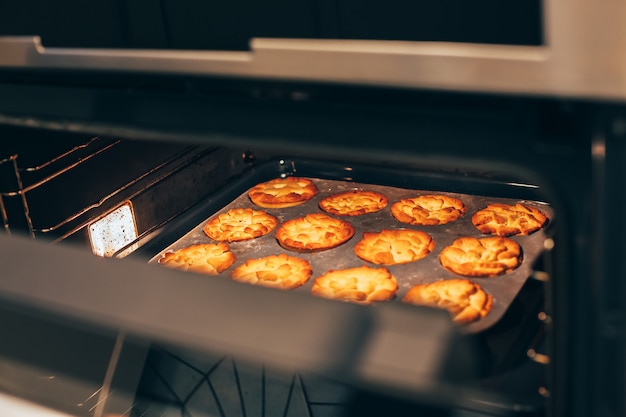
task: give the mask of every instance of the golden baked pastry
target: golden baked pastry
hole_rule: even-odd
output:
[[[518,267],[521,263],[522,258],[521,247],[514,241],[505,237],[492,236],[478,239],[474,237],[462,237],[455,240],[451,245],[444,248],[440,255],[440,261],[443,267],[459,275],[477,277],[491,277],[510,272]]]
[[[466,211],[466,206],[461,200],[444,195],[423,195],[418,197],[403,199],[395,203],[391,207],[391,211],[394,217],[399,221],[403,223],[415,225],[436,225],[449,223],[461,217]]]
[[[318,194],[318,189],[312,180],[306,178],[292,177],[287,177],[283,178],[279,178],[258,184],[251,189],[248,194],[252,202],[261,207],[268,208],[284,208],[299,205],[309,200]]]
[[[211,219],[204,227],[204,233],[209,237],[215,240],[232,242],[237,241],[241,241],[256,238],[264,235],[272,231],[277,226],[278,222],[277,218],[263,211],[246,208],[234,208]]]
[[[485,208],[475,213],[472,217],[472,222],[476,228],[485,234],[494,234],[500,236],[523,235],[527,235],[540,229],[547,223],[547,217],[538,209],[518,203],[514,205],[504,204],[490,204]]]
[[[376,264],[387,265],[402,264],[412,262],[423,258],[429,254],[435,248],[435,243],[431,236],[427,233],[422,231],[407,229],[389,230],[385,229],[380,232],[363,232],[363,239],[356,244],[354,251],[357,256],[362,259]]]
[[[354,190],[346,192],[339,193],[326,197],[319,202],[319,206],[322,210],[335,215],[356,216],[376,212],[384,208],[388,205],[388,198],[383,194],[373,191],[367,191]]]
[[[292,289],[300,286],[307,282],[313,272],[308,261],[295,257],[289,256],[285,254],[279,254],[256,259],[248,260],[243,264],[234,269],[231,274],[232,279],[240,282],[282,289]]]
[[[230,250],[229,246],[225,242],[220,242],[216,244],[195,244],[178,250],[173,252],[167,252],[158,260],[158,264],[186,271],[201,273],[211,275],[216,275],[222,272],[231,266],[235,260],[235,256]]]
[[[281,246],[289,250],[302,251],[314,251],[328,249],[336,247],[349,240],[354,234],[354,227],[349,223],[343,220],[330,217],[322,213],[312,213],[299,218],[294,219],[284,222],[276,231],[276,238]]]
[[[398,288],[397,279],[385,268],[374,268],[367,266],[358,267],[340,270],[332,270],[314,280],[312,290],[312,294],[327,298],[335,299],[354,302],[362,304],[367,304],[378,301],[383,301],[392,299],[395,295]]]
[[[447,309],[452,317],[453,322],[457,324],[468,324],[484,317],[488,314],[492,307],[493,303],[492,296],[484,291],[479,285],[469,280],[463,279],[452,279],[417,285],[411,287],[403,299],[404,302],[419,305],[429,306]]]

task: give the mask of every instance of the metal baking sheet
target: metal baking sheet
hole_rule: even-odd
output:
[[[485,237],[472,225],[471,218],[474,213],[492,203],[522,203],[541,209],[552,222],[553,212],[549,205],[534,201],[487,197],[467,194],[409,189],[388,186],[314,178],[309,177],[318,187],[319,193],[316,197],[299,206],[277,209],[266,209],[255,206],[248,197],[248,189],[218,211],[210,215],[187,233],[153,257],[149,262],[156,262],[165,253],[198,243],[216,243],[204,234],[203,228],[208,220],[233,208],[252,208],[266,211],[277,217],[280,223],[315,212],[324,212],[317,206],[320,200],[335,193],[352,190],[372,190],[385,194],[389,199],[389,206],[378,212],[353,217],[336,215],[354,226],[355,234],[350,240],[337,248],[311,253],[292,252],[281,247],[275,238],[275,230],[264,236],[252,240],[229,243],[231,250],[236,256],[236,261],[231,267],[213,279],[229,279],[231,271],[249,259],[284,253],[305,259],[310,262],[313,272],[310,280],[304,285],[291,291],[310,292],[314,279],[332,269],[341,269],[366,265],[381,267],[358,258],[354,252],[354,246],[361,240],[363,232],[376,232],[382,229],[398,229],[407,228],[425,231],[433,237],[436,246],[430,254],[422,259],[408,264],[385,266],[398,280],[399,288],[395,299],[389,302],[400,302],[411,286],[444,279],[467,278],[477,283],[493,296],[493,307],[489,314],[479,321],[461,327],[463,332],[474,333],[488,329],[500,320],[532,273],[533,264],[544,249],[544,242],[547,236],[545,228],[530,235],[509,237],[521,245],[523,256],[522,264],[511,273],[491,278],[469,278],[458,275],[444,269],[439,262],[439,255],[442,249],[461,236]],[[400,199],[435,193],[455,197],[463,201],[467,208],[465,215],[450,224],[431,226],[417,226],[401,223],[392,216],[390,206]]]

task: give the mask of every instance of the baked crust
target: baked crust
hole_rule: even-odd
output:
[[[384,229],[378,233],[372,232],[364,232],[362,240],[356,244],[354,251],[357,256],[366,261],[382,265],[391,265],[409,263],[423,258],[429,254],[435,248],[435,242],[428,233],[421,231],[409,229],[404,229],[390,230]]]
[[[522,258],[521,247],[513,240],[497,236],[478,238],[472,237],[463,237],[456,239],[453,243],[442,250],[440,256],[440,262],[445,269],[460,275],[474,277],[492,277],[510,272],[517,268],[521,264]]]
[[[280,225],[276,231],[276,238],[281,246],[289,250],[306,252],[330,249],[338,246],[349,240],[354,234],[354,227],[349,223],[343,220],[334,218],[322,213],[311,213],[301,217],[287,221]]]
[[[404,302],[412,304],[429,306],[447,309],[451,316],[454,323],[462,325],[476,321],[486,316],[490,311],[493,304],[493,300],[492,296],[484,291],[478,284],[466,279],[452,279],[417,285],[411,287],[403,299]]]
[[[239,282],[277,288],[286,290],[296,288],[306,283],[312,274],[312,270],[308,261],[295,257],[284,254],[279,254],[256,259],[249,260],[232,271],[231,278]]]
[[[336,215],[351,216],[358,216],[379,211],[388,205],[388,198],[383,194],[373,191],[352,190],[352,191],[338,193],[324,198],[319,203],[319,207],[326,212]]]
[[[538,209],[518,203],[514,205],[504,204],[490,204],[485,208],[475,213],[472,217],[472,222],[476,228],[485,234],[494,234],[500,236],[527,235],[541,229],[547,222],[547,217]]]
[[[211,219],[204,227],[204,233],[209,237],[215,240],[232,242],[253,239],[269,233],[274,230],[278,223],[277,218],[263,211],[246,208],[234,208]]]
[[[318,189],[312,180],[306,178],[294,177],[287,177],[283,178],[279,178],[258,184],[251,189],[248,194],[252,202],[261,207],[268,208],[283,208],[295,206],[306,202],[318,194]]]
[[[390,300],[395,296],[398,286],[396,278],[385,268],[374,268],[367,266],[339,270],[332,270],[314,280],[313,286],[311,290],[312,294],[327,298],[354,302],[362,304],[368,304],[373,302]]]
[[[413,225],[436,225],[449,223],[456,220],[466,212],[466,205],[459,199],[443,195],[431,194],[433,195],[424,195],[413,198],[402,199],[391,206],[391,211],[394,217],[400,222]]]
[[[235,256],[230,250],[229,246],[225,242],[220,242],[216,244],[195,244],[178,250],[173,252],[167,252],[158,260],[158,264],[185,271],[194,272],[210,275],[217,275],[230,267],[235,262]]]

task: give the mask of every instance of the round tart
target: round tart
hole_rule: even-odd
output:
[[[261,258],[248,260],[243,264],[232,271],[231,275],[232,279],[240,282],[282,289],[292,289],[300,286],[307,282],[311,275],[312,271],[311,267],[308,261],[295,257],[289,256],[285,254],[281,254]]]
[[[472,222],[477,229],[485,234],[492,234],[500,236],[527,235],[541,229],[547,222],[547,217],[538,209],[518,203],[514,205],[504,204],[490,204],[485,208],[475,213],[472,217]]]
[[[362,240],[356,244],[354,251],[357,256],[363,260],[377,264],[386,265],[404,264],[421,259],[428,255],[435,248],[435,242],[429,234],[422,231],[407,229],[389,230],[385,229],[380,232],[364,232]]]
[[[318,194],[318,189],[312,180],[306,178],[292,177],[284,177],[271,180],[257,185],[250,189],[248,195],[252,202],[261,207],[268,208],[283,208],[295,206],[306,202]]]
[[[235,208],[221,214],[207,222],[203,229],[206,235],[214,240],[230,242],[248,240],[262,236],[272,231],[277,226],[278,222],[277,218],[263,211],[255,210],[248,208]]]
[[[215,244],[196,244],[171,252],[166,253],[157,261],[161,265],[186,271],[201,273],[209,275],[216,275],[222,272],[231,266],[235,260],[235,256],[230,250],[227,244],[223,242]]]
[[[444,268],[459,275],[475,277],[491,277],[511,272],[521,264],[522,257],[521,248],[515,241],[502,237],[495,236],[478,239],[474,237],[462,237],[455,240],[451,245],[444,248],[440,255],[440,262]]]
[[[305,216],[284,222],[276,231],[276,238],[281,246],[290,250],[308,252],[329,249],[339,246],[350,239],[354,234],[354,229],[352,225],[344,220],[333,218],[322,213],[312,213]]]
[[[447,309],[452,317],[453,322],[457,324],[468,324],[484,317],[488,314],[492,307],[493,303],[492,296],[484,291],[479,285],[469,280],[463,279],[452,279],[417,285],[411,287],[403,299],[404,302],[412,304],[429,306]]]
[[[357,216],[378,211],[384,208],[388,205],[388,198],[383,194],[373,191],[364,191],[355,190],[351,191],[339,193],[326,197],[319,202],[319,207],[323,210],[331,214],[349,216]]]
[[[385,268],[374,268],[367,266],[338,270],[332,270],[314,280],[312,290],[312,294],[327,298],[366,304],[378,301],[383,301],[392,299],[395,295],[398,288],[397,279]]]
[[[466,212],[466,208],[464,204],[461,200],[451,197],[443,195],[424,195],[414,198],[403,199],[391,205],[391,210],[394,217],[400,222],[413,225],[436,225],[449,223],[456,220]]]

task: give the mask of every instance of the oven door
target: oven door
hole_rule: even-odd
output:
[[[545,345],[528,352],[528,360],[546,379],[531,389],[541,405],[530,410],[537,413],[560,412],[576,405],[593,408],[596,404],[567,394],[589,388],[585,379],[565,377],[573,373],[588,374],[590,361],[578,362],[579,355],[609,349],[608,340],[600,337],[597,347],[575,337],[599,331],[592,324],[601,318],[580,310],[574,300],[589,299],[589,286],[613,282],[607,275],[589,277],[592,262],[601,262],[604,247],[609,251],[621,247],[615,234],[624,223],[595,223],[594,234],[583,220],[600,212],[614,213],[616,193],[608,192],[621,184],[623,146],[619,146],[620,107],[573,101],[564,106],[550,99],[462,95],[298,84],[297,91],[311,100],[294,99],[294,94],[260,95],[238,100],[207,94],[217,84],[222,90],[228,81],[203,79],[197,83],[206,98],[118,90],[112,100],[111,90],[81,88],[81,93],[104,103],[130,103],[142,120],[123,126],[109,120],[82,124],[78,131],[124,135],[129,140],[149,146],[148,138],[169,142],[206,143],[226,148],[236,146],[249,151],[240,154],[253,170],[280,155],[346,167],[374,166],[378,173],[359,180],[400,183],[409,177],[400,172],[423,173],[425,178],[460,177],[459,184],[498,183],[533,190],[549,201],[558,220],[553,223],[554,244],[540,270],[545,304],[538,318],[546,331]],[[112,384],[116,367],[133,373],[134,388],[122,404],[132,403],[143,372],[149,344],[156,343],[172,352],[190,352],[203,358],[231,352],[245,363],[263,363],[280,370],[302,370],[333,378],[369,394],[351,402],[362,416],[361,406],[374,399],[413,409],[424,404],[497,414],[514,412],[517,405],[491,389],[475,391],[467,383],[467,364],[455,363],[476,348],[457,341],[458,333],[432,312],[404,317],[406,310],[392,306],[370,310],[256,288],[234,288],[230,282],[183,278],[177,271],[155,270],[138,259],[104,260],[61,247],[43,245],[16,237],[3,237],[3,267],[8,278],[2,281],[2,295],[10,312],[48,319],[85,334],[103,334],[107,346],[99,370]],[[130,346],[134,365],[118,365],[122,354],[112,355],[116,346]],[[614,369],[605,377],[612,388],[603,395],[617,394],[622,374]],[[252,91],[294,91],[288,85],[259,82]],[[254,314],[227,301],[233,297],[244,297]],[[297,317],[308,324],[303,326],[274,325]],[[37,118],[38,128],[51,129],[50,119]],[[605,292],[604,296],[619,304],[617,293]],[[60,87],[65,94],[78,93],[74,87]],[[25,121],[23,115],[12,114],[14,122]],[[514,151],[503,143],[503,138],[517,146]],[[610,359],[595,355],[595,364]],[[621,408],[618,400],[603,404]],[[23,256],[31,256],[39,262],[26,262]],[[207,324],[220,331],[206,333]],[[513,380],[529,382],[527,374]],[[431,352],[415,359],[414,352]],[[284,316],[284,311],[296,311],[298,315]],[[598,293],[597,306],[606,306]],[[611,264],[599,263],[611,273]],[[174,120],[157,117],[168,113]]]
[[[546,384],[532,387],[541,405],[530,412],[572,416],[601,415],[606,409],[620,416],[624,409],[624,291],[622,262],[613,262],[626,252],[622,238],[626,227],[618,208],[623,206],[624,136],[625,63],[621,51],[623,4],[616,0],[597,5],[545,1],[546,46],[520,46],[332,40],[325,41],[256,39],[245,52],[124,50],[78,50],[71,48],[45,48],[37,38],[7,38],[0,40],[0,123],[4,126],[77,134],[110,136],[140,143],[151,141],[207,145],[241,150],[250,164],[250,156],[315,159],[347,165],[361,164],[492,179],[538,190],[555,210],[554,243],[541,275],[545,306],[538,318],[546,332],[545,350],[528,350],[528,361],[539,365]],[[77,379],[98,380],[74,404],[102,414],[110,392],[96,387],[114,387],[115,369],[137,370],[127,381],[134,383],[120,403],[131,404],[141,376],[136,368],[120,365],[121,346],[136,347],[131,364],[144,363],[148,344],[154,341],[202,356],[232,352],[245,361],[307,371],[335,378],[369,394],[358,398],[390,400],[411,410],[424,404],[497,414],[530,411],[517,403],[503,409],[504,400],[489,390],[475,393],[470,386],[453,384],[447,371],[454,362],[458,333],[432,311],[404,318],[404,310],[393,307],[368,310],[254,288],[235,288],[229,283],[184,278],[177,271],[157,270],[134,259],[105,260],[64,248],[3,236],[1,293],[9,314],[20,323],[31,317],[85,334],[103,336],[97,371]],[[308,323],[312,316],[334,325],[329,329],[318,321],[286,331],[273,323],[301,307],[301,319]],[[26,337],[9,350],[7,364],[13,364],[25,346],[44,346],[47,340]],[[237,295],[256,307],[253,318],[226,301]],[[7,335],[30,333],[8,326]],[[407,362],[415,366],[406,372],[390,372],[405,367]],[[409,324],[398,331],[394,325],[406,319]],[[171,300],[176,309],[167,308],[162,300]],[[198,294],[211,293],[210,304]],[[218,332],[204,332],[208,322]],[[419,329],[418,333],[402,333],[405,328]],[[429,354],[412,357],[415,350]],[[18,386],[28,391],[29,381]],[[603,22],[600,30],[590,22]]]

